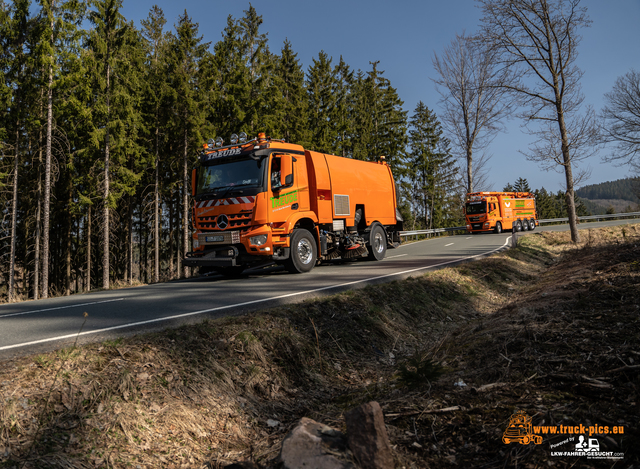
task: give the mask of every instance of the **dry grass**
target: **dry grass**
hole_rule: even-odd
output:
[[[638,461],[638,453],[629,443],[638,440],[638,426],[627,415],[637,415],[638,372],[633,368],[610,371],[637,363],[640,339],[638,320],[640,227],[635,225],[609,230],[589,230],[582,245],[575,248],[564,233],[536,233],[521,239],[520,248],[455,268],[247,316],[212,321],[173,330],[5,362],[0,369],[0,467],[66,467],[217,468],[238,460],[251,459],[268,468],[274,464],[283,437],[303,415],[344,430],[343,412],[361,403],[377,399],[385,412],[397,467],[534,467],[548,464],[548,448],[508,447],[499,440],[507,419],[515,409],[526,410],[539,421],[623,422],[628,431],[617,443],[625,448],[625,467]],[[444,366],[444,376],[405,387],[397,371],[420,365],[422,359]],[[575,460],[551,460],[556,467],[571,467]],[[472,392],[472,388],[499,382],[487,392]],[[612,387],[593,387],[595,378]],[[438,414],[438,408],[458,408]],[[455,386],[461,379],[467,387]]]

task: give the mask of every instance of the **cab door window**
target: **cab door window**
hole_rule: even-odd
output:
[[[278,155],[272,158],[271,163],[270,175],[271,187],[272,190],[278,190],[281,186],[281,159]]]

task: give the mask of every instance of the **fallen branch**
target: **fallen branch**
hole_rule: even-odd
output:
[[[386,418],[394,418],[419,414],[426,414],[443,413],[456,411],[461,410],[467,410],[461,406],[453,406],[445,408],[437,409],[431,409],[420,411],[414,411],[398,413],[388,414],[383,415]]]
[[[638,370],[640,369],[640,365],[625,365],[625,366],[610,370],[606,371],[605,374],[610,374],[623,371],[631,371]]]

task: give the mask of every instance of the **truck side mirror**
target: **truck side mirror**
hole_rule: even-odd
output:
[[[281,186],[287,186],[293,184],[293,157],[290,155],[281,155],[281,175],[280,173],[281,180]]]
[[[192,171],[191,184],[191,188],[192,196],[195,196],[196,194],[196,184],[197,174],[197,170],[194,168]]]

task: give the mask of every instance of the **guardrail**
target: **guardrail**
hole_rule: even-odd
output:
[[[459,231],[466,231],[466,226],[459,226],[461,227],[442,228],[423,230],[406,231],[402,231],[398,234],[402,237],[405,236],[413,236],[433,234],[437,234],[446,232]]]
[[[461,231],[466,231],[466,226],[459,226],[461,227],[442,228],[423,230],[403,231],[398,234],[402,237],[415,236],[423,235],[438,234],[446,232]],[[594,220],[613,218],[623,218],[632,217],[630,218],[640,217],[640,212],[629,212],[631,213],[608,214],[577,217],[579,221]],[[568,218],[557,218],[555,219],[548,219],[538,220],[539,224],[553,223],[568,222]]]
[[[630,218],[640,217],[640,212],[629,212],[631,213],[608,214],[577,217],[579,221],[586,220],[596,220],[612,218],[623,218],[632,217]],[[568,222],[568,218],[557,218],[555,219],[549,219],[539,220],[539,224],[547,223]]]

